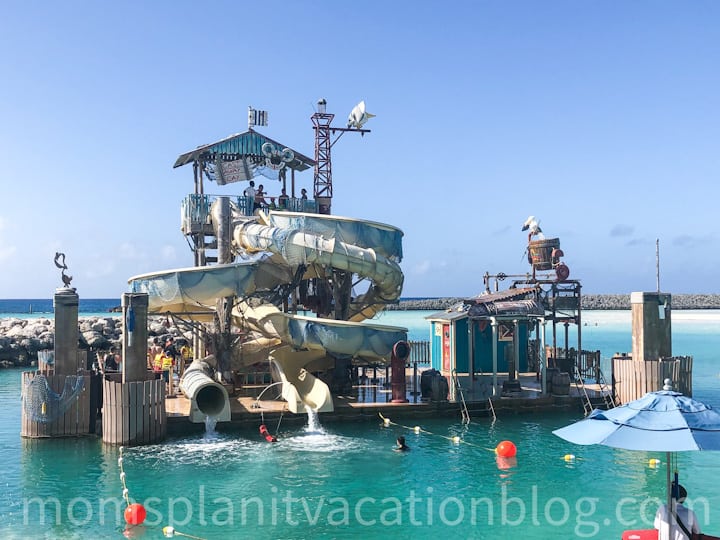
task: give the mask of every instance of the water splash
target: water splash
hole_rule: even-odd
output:
[[[326,434],[320,423],[318,412],[313,409],[306,405],[305,404],[305,408],[308,415],[308,423],[305,429],[309,433],[313,433]]]
[[[215,428],[217,424],[217,420],[218,421],[216,416],[206,416],[205,421],[206,434],[208,435],[212,435],[216,433]]]

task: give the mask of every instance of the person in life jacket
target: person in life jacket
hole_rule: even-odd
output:
[[[174,359],[170,356],[165,353],[162,353],[161,366],[162,376],[165,381],[169,383],[169,374],[171,369],[174,365]]]

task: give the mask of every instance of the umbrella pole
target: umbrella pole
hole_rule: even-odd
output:
[[[669,512],[673,512],[672,501],[671,476],[671,453],[666,451],[666,464],[667,462],[666,471],[666,477],[667,499],[667,507]]]

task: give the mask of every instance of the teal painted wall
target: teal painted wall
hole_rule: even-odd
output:
[[[442,334],[441,329],[437,329],[438,326],[442,327],[442,323],[436,322],[431,322],[431,367],[436,370],[440,370],[442,366]]]
[[[463,318],[455,320],[455,341],[454,345],[455,351],[455,356],[454,356],[456,364],[453,368],[459,373],[464,373],[468,372],[469,366],[469,336],[468,332],[469,318]]]
[[[470,322],[468,318],[455,319],[451,324],[451,334],[455,339],[451,343],[452,357],[457,364],[452,367],[460,373],[468,373],[469,367],[470,342],[468,328]],[[473,326],[475,349],[474,366],[476,372],[492,373],[493,360],[492,355],[492,327],[489,321],[482,332],[476,322]],[[431,367],[437,370],[442,370],[442,353],[443,349],[442,322],[431,322]],[[529,337],[528,332],[529,324],[524,321],[518,323],[520,356],[519,361],[519,371],[526,372],[528,368],[527,348]],[[505,358],[505,348],[513,345],[511,341],[498,341],[498,372],[506,372],[508,368]]]

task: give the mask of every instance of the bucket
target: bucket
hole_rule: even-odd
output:
[[[570,378],[568,372],[558,372],[553,375],[552,384],[552,395],[565,396],[569,395],[570,383]]]
[[[549,270],[553,269],[551,256],[553,249],[560,247],[560,243],[558,238],[550,238],[552,239],[538,240],[531,240],[528,245],[531,264],[535,270]]]

